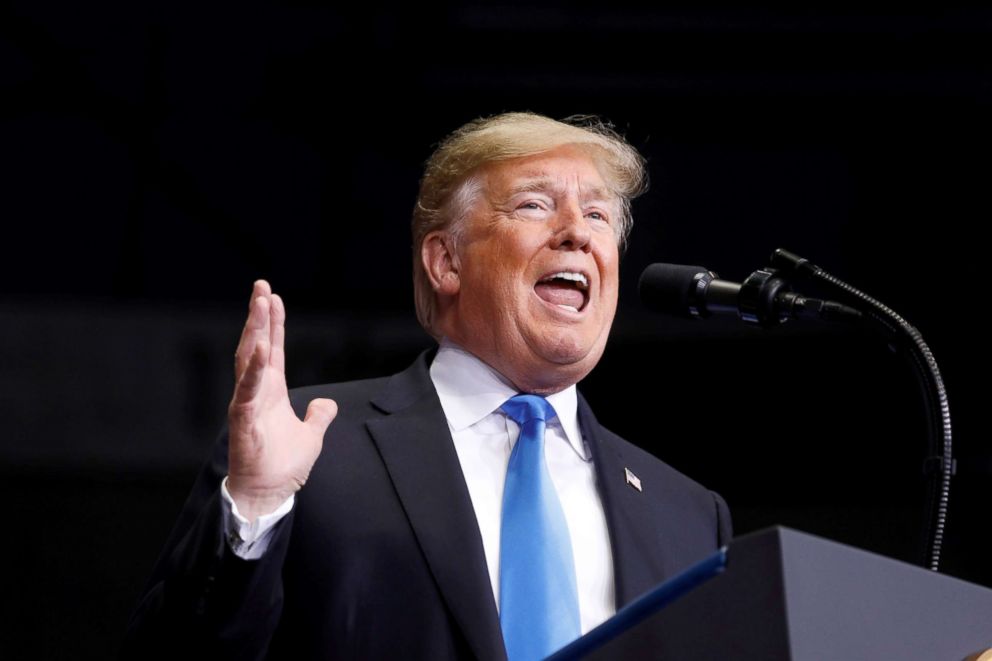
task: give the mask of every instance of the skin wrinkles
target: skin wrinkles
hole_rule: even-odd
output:
[[[513,187],[506,199],[492,201],[495,210],[507,215],[513,214],[519,205],[519,197],[531,193],[544,193],[544,198],[537,198],[552,204],[557,204],[567,196],[569,183],[560,179],[554,179],[550,174],[542,172],[525,173],[520,177],[525,180]],[[579,182],[573,182],[579,190],[579,200],[586,214],[594,211],[602,214],[608,222],[614,219],[615,196],[605,187],[583,185]]]
[[[496,369],[521,391],[546,394],[562,390],[584,378],[601,358],[615,313],[617,299],[619,251],[614,224],[620,213],[619,205],[587,151],[567,145],[540,155],[491,163],[480,171],[486,184],[460,229],[457,251],[444,231],[433,232],[425,239],[422,256],[438,298],[439,327],[444,334]],[[577,311],[563,309],[539,296],[535,287],[541,279],[560,271],[579,272],[589,279],[584,305]]]

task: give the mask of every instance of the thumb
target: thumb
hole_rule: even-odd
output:
[[[337,405],[333,400],[324,398],[319,398],[311,401],[308,406],[304,421],[315,430],[323,434],[329,425],[337,415],[338,409]]]

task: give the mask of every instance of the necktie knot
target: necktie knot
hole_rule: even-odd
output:
[[[521,426],[533,420],[544,422],[553,418],[557,415],[553,407],[544,397],[530,394],[520,394],[511,398],[502,404],[500,408],[508,417]]]

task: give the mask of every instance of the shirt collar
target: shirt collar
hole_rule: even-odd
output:
[[[474,355],[445,337],[430,367],[430,375],[449,425],[453,431],[460,431],[478,422],[495,411],[508,399],[519,393],[500,373]],[[574,384],[564,390],[547,396],[548,401],[554,408],[568,442],[580,457],[587,458],[577,419],[577,399],[576,388]]]

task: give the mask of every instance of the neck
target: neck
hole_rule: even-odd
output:
[[[563,374],[563,367],[559,365],[548,365],[524,374],[518,373],[500,361],[492,359],[489,355],[475,350],[449,335],[445,335],[441,340],[441,344],[473,355],[492,369],[504,383],[518,392],[547,396],[560,392],[576,384],[581,378],[569,378],[568,374]],[[540,378],[534,378],[533,374],[538,374]]]

